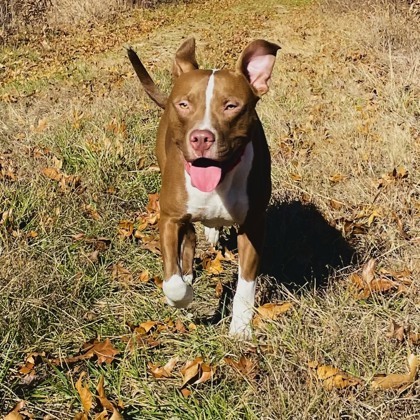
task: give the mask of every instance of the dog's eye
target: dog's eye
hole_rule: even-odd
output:
[[[238,106],[237,104],[230,102],[229,102],[225,104],[225,108],[223,109],[230,111],[228,110],[233,110],[237,108]]]
[[[178,103],[179,108],[185,110],[189,108],[188,103],[186,101],[182,101]]]

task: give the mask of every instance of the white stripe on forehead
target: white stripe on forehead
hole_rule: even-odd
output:
[[[215,73],[219,70],[216,69],[215,68],[209,78],[205,94],[205,110],[203,119],[200,124],[198,128],[202,130],[206,129],[214,132],[215,131],[212,125],[211,120],[211,103],[213,96],[215,83],[214,78]]]

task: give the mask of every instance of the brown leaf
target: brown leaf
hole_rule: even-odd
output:
[[[100,364],[104,363],[109,364],[113,361],[115,357],[119,352],[113,345],[107,337],[103,342],[99,342],[95,340],[92,346],[88,349],[88,353],[92,353],[97,356],[98,363]]]
[[[163,379],[172,377],[172,371],[178,361],[178,357],[173,357],[162,367],[156,364],[148,363],[148,367],[151,374],[157,379]]]
[[[88,415],[84,412],[80,413],[79,413],[74,416],[74,420],[89,420]]]
[[[222,296],[223,292],[223,285],[221,281],[219,280],[215,288],[215,294],[216,298],[220,298]]]
[[[405,335],[405,327],[402,325],[397,324],[396,322],[392,320],[390,327],[390,332],[386,333],[386,337],[391,339],[394,338],[400,342],[403,342]]]
[[[111,267],[112,269],[112,279],[122,283],[126,285],[128,285],[133,282],[133,276],[128,269],[125,268],[122,264],[123,263],[117,262],[119,263],[115,264]]]
[[[418,333],[410,332],[408,337],[409,341],[411,344],[416,345],[420,343],[420,333]]]
[[[214,375],[216,368],[204,363],[200,365],[201,369],[201,374],[199,378],[193,384],[195,385],[206,382],[207,381],[211,379]]]
[[[93,205],[89,204],[87,205],[83,205],[83,210],[87,217],[89,217],[93,219],[94,220],[101,220],[102,218],[98,212]]]
[[[7,414],[4,418],[4,420],[23,420],[23,416],[18,412],[23,409],[25,405],[25,401],[21,400],[15,406],[12,411]]]
[[[268,303],[263,305],[256,309],[257,313],[254,318],[253,325],[258,327],[262,324],[264,320],[274,320],[278,318],[282,314],[286,312],[293,307],[293,302],[285,302],[280,304],[274,303]]]
[[[47,167],[43,169],[42,170],[43,175],[52,180],[59,181],[62,179],[63,175],[57,168],[51,167]]]
[[[221,262],[224,258],[221,252],[219,250],[213,260],[210,255],[205,256],[202,261],[203,268],[210,274],[214,274],[215,275],[219,274],[224,271]]]
[[[410,384],[414,382],[417,373],[419,362],[415,354],[410,354],[408,357],[408,363],[409,373],[405,374],[391,374],[384,376],[375,376],[372,382],[372,387],[375,389],[397,389]]]
[[[115,407],[114,406],[108,399],[106,396],[104,386],[104,377],[102,374],[96,388],[98,394],[98,398],[100,403],[103,408],[111,412],[113,412]]]
[[[249,357],[241,356],[238,362],[237,362],[231,358],[227,357],[224,358],[225,363],[235,369],[239,373],[244,376],[248,377],[253,378],[257,375],[258,371],[258,365],[256,361]]]
[[[84,360],[90,359],[96,357],[99,364],[105,363],[109,364],[113,361],[115,357],[119,352],[112,344],[108,338],[105,341],[101,342],[95,339],[90,341],[86,343],[82,346],[82,354],[76,356],[64,358],[59,358],[50,360],[51,363],[57,365],[67,364],[71,364]]]
[[[148,270],[144,270],[146,271],[141,272],[138,278],[138,280],[142,283],[146,283],[148,282],[150,278],[150,274],[149,274]]]
[[[174,328],[177,333],[186,333],[187,331],[186,327],[180,319],[177,319],[175,323]]]
[[[146,334],[151,331],[152,327],[153,328],[161,322],[157,321],[148,321],[140,324],[140,328],[143,329]]]
[[[134,228],[133,222],[132,222],[128,220],[121,220],[118,224],[118,233],[120,236],[128,238],[129,237],[133,234]]]
[[[159,213],[160,212],[159,197],[159,193],[156,193],[152,194],[148,194],[148,200],[149,198],[146,208],[149,213],[153,213],[155,212]]]
[[[191,391],[189,389],[185,388],[181,388],[180,391],[184,398],[186,398],[190,396],[191,395]]]
[[[336,389],[341,389],[349,387],[356,386],[363,383],[362,380],[339,369],[329,365],[319,365],[315,362],[311,362],[307,365],[314,366],[316,370],[316,376],[318,380],[322,381],[322,385],[325,389],[329,390]]]
[[[375,259],[371,258],[365,265],[362,270],[362,279],[368,286],[374,278],[375,276],[376,263]]]
[[[181,368],[181,373],[183,380],[181,388],[182,388],[190,382],[194,380],[199,374],[200,366],[203,362],[203,359],[200,357],[198,357],[192,361],[188,361],[186,364],[182,370]]]
[[[85,413],[89,413],[93,405],[93,397],[87,385],[83,383],[83,379],[86,374],[86,372],[82,372],[78,380],[75,385],[77,391],[78,391],[81,401],[83,409]]]
[[[109,420],[124,420],[123,416],[119,413],[117,409],[114,408],[113,414],[112,415]]]

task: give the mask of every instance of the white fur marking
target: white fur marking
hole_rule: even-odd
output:
[[[251,323],[253,315],[254,304],[256,284],[256,281],[246,281],[239,273],[237,287],[233,302],[232,320],[231,322],[229,334],[242,339],[250,339],[252,335]]]
[[[248,178],[252,165],[254,153],[251,141],[246,147],[241,161],[235,168],[228,172],[222,182],[218,185],[214,191],[208,192],[203,192],[191,185],[191,178],[185,170],[186,191],[188,196],[187,203],[187,213],[191,214],[193,222],[200,221],[206,226],[212,228],[231,225],[235,223],[243,224],[249,208],[249,200],[247,192],[247,186]]]
[[[186,275],[185,274],[184,278],[180,276],[175,274],[168,279],[163,282],[163,290],[166,297],[167,303],[171,306],[179,308],[184,308],[188,306],[192,301],[193,297],[193,290],[191,286],[192,282],[192,274]]]
[[[213,70],[211,75],[210,75],[205,94],[206,96],[205,111],[203,119],[199,125],[197,129],[206,130],[211,130],[214,134],[216,130],[214,128],[211,121],[211,102],[213,97],[215,81],[214,80],[214,75],[217,70]]]
[[[210,228],[206,227],[204,228],[205,232],[205,236],[207,240],[213,247],[218,243],[220,232],[218,228]]]

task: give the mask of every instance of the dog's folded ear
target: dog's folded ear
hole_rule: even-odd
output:
[[[237,62],[236,69],[245,75],[251,85],[259,96],[261,96],[267,92],[269,88],[269,84],[276,57],[277,52],[281,47],[276,44],[260,39],[250,43],[243,51]]]
[[[145,91],[148,95],[160,108],[164,109],[167,101],[167,96],[160,91],[155,84],[153,80],[147,71],[134,50],[130,47],[127,48],[127,53],[131,63]]]
[[[195,38],[188,38],[177,50],[173,64],[172,73],[174,78],[178,77],[183,73],[198,69],[198,65],[196,60],[195,51]]]

